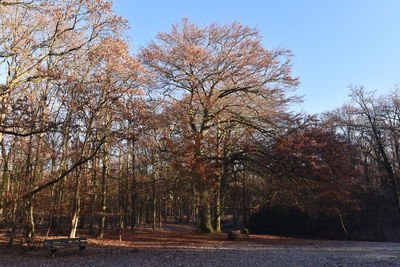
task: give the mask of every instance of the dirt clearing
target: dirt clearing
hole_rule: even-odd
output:
[[[185,225],[166,225],[163,230],[141,229],[133,233],[128,232],[119,237],[109,233],[104,240],[89,239],[89,247],[80,254],[76,249],[63,250],[57,253],[55,258],[51,258],[49,251],[41,247],[33,249],[16,249],[11,252],[4,248],[0,248],[0,266],[7,266],[160,266],[400,266],[400,243],[328,241],[296,239],[265,235],[251,235],[249,240],[231,241],[227,239],[226,234],[216,235],[200,235],[193,233],[193,227]]]

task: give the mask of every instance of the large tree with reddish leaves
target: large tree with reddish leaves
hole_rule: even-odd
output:
[[[205,157],[209,157],[206,147],[211,134],[218,131],[212,129],[219,129],[246,127],[255,128],[261,131],[266,131],[270,126],[271,119],[284,111],[288,103],[292,100],[286,96],[286,92],[292,89],[298,84],[298,80],[291,75],[290,51],[281,49],[267,50],[261,44],[262,40],[257,30],[240,24],[236,22],[228,25],[222,25],[212,24],[201,28],[186,19],[179,25],[174,25],[170,33],[159,33],[156,40],[141,50],[140,58],[150,71],[155,73],[153,88],[161,88],[163,94],[170,101],[174,102],[173,107],[175,119],[181,122],[177,125],[186,133],[182,136],[191,144],[193,168],[193,177],[199,181],[207,181],[203,174],[205,163],[200,163]],[[209,195],[210,187],[208,183],[200,182],[198,188],[201,197],[200,218],[200,230],[204,232],[212,232],[209,213]]]

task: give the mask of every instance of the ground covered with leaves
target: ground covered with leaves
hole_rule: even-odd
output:
[[[0,266],[7,266],[114,266],[400,266],[400,243],[328,241],[296,239],[266,235],[252,235],[246,240],[228,240],[226,234],[214,235],[201,235],[193,232],[194,227],[189,225],[172,225],[165,225],[163,229],[155,230],[147,228],[138,229],[134,232],[125,232],[121,236],[110,233],[107,234],[104,240],[99,240],[88,238],[89,246],[80,254],[77,249],[66,249],[58,252],[54,258],[50,257],[50,252],[40,245],[44,238],[39,236],[36,245],[32,248],[16,247],[12,250],[6,249],[3,235],[0,251]]]

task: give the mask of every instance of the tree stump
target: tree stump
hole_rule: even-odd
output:
[[[249,238],[249,230],[247,228],[243,228],[245,229],[239,230],[229,231],[228,234],[228,239],[235,240],[241,239],[245,239]]]

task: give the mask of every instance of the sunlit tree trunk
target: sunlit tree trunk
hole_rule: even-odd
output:
[[[5,149],[4,144],[0,144],[3,157],[3,168],[2,179],[0,189],[0,221],[2,221],[7,211],[4,211],[3,205],[8,198],[9,198],[10,186],[10,177],[9,162],[12,151],[12,146],[10,149],[8,153],[7,153]]]
[[[215,231],[214,230],[211,223],[211,216],[210,207],[209,190],[208,186],[204,184],[200,186],[200,193],[199,214],[200,224],[198,230],[203,233],[212,233]]]
[[[33,237],[35,233],[34,212],[34,206],[33,202],[34,198],[30,197],[26,202],[25,219],[25,224],[24,239],[26,239],[29,241]],[[34,178],[32,167],[33,163],[32,160],[33,138],[32,135],[29,139],[28,146],[28,151],[26,159],[25,167],[26,171],[25,173],[27,178],[28,178],[28,189],[29,191],[33,189],[35,180],[34,182],[35,176]]]
[[[96,156],[92,161],[92,187],[91,192],[92,190],[91,203],[91,209],[89,225],[89,234],[93,234],[94,232],[94,223],[96,215],[97,195],[97,174],[98,160]]]
[[[128,192],[126,189],[127,179],[127,175],[124,171],[124,162],[125,158],[124,157],[120,155],[119,160],[118,169],[119,173],[118,194],[118,234],[121,235],[123,230],[125,227],[126,210],[125,207],[126,199]],[[123,147],[122,144],[119,148],[120,154],[122,151]]]
[[[100,202],[101,204],[101,208],[100,210],[101,212],[99,224],[99,230],[97,236],[98,239],[103,239],[104,235],[104,231],[106,223],[107,200],[107,191],[108,177],[107,179],[109,168],[109,145],[107,142],[104,146],[103,156],[102,163],[101,186],[101,198]]]
[[[136,179],[136,165],[135,146],[135,142],[134,138],[132,138],[131,145],[131,205],[130,203],[131,209],[131,229],[135,228],[138,223],[138,218],[141,216],[138,216],[138,206],[137,202],[138,194]]]
[[[80,168],[76,171],[75,180],[75,189],[73,203],[73,208],[71,218],[71,223],[69,237],[71,238],[75,238],[76,236],[76,232],[78,227],[80,210],[81,208],[80,189],[81,178],[80,176],[81,170]]]
[[[2,125],[6,118],[8,113],[10,104],[9,103],[10,92],[11,88],[8,88],[10,87],[0,85],[0,125]],[[1,131],[0,134],[0,144],[3,144],[4,135]]]
[[[129,149],[130,145],[128,141],[127,146],[127,151],[124,156],[125,156],[125,170],[124,185],[125,191],[124,202],[123,204],[125,213],[124,216],[124,229],[126,229],[130,224],[130,205],[129,207],[131,195],[132,193],[130,189],[130,172],[131,168],[130,161],[130,156]]]
[[[221,186],[219,186],[216,188],[215,197],[215,219],[214,217],[215,224],[214,222],[215,227],[215,231],[216,233],[220,233],[221,231]]]

